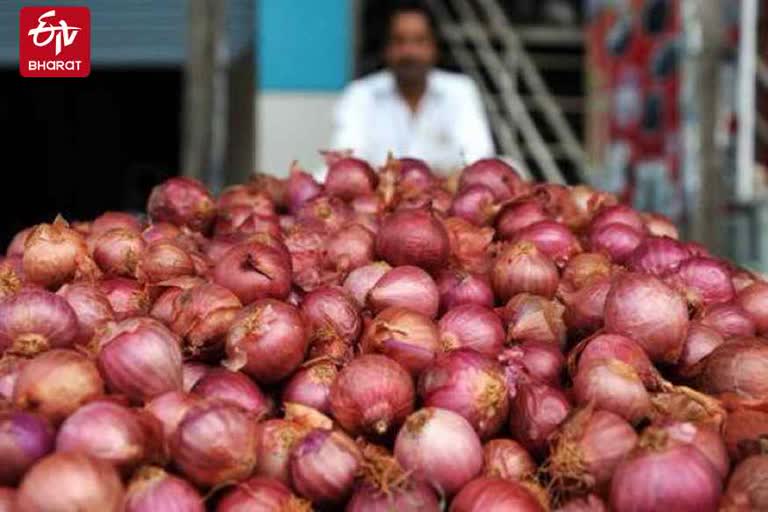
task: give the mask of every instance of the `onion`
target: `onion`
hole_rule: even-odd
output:
[[[520,444],[513,440],[509,439],[493,439],[485,444],[483,449],[484,459],[484,463],[483,476],[490,477],[500,478],[508,480],[519,481],[527,480],[536,474],[537,468],[536,464],[528,452]]]
[[[179,424],[171,443],[171,453],[176,464],[183,474],[198,486],[209,487],[233,480],[243,479],[251,474],[257,461],[257,422],[247,413],[238,407],[225,403],[215,403],[192,408]]]
[[[387,262],[380,261],[361,266],[351,271],[345,280],[343,286],[352,296],[360,307],[365,305],[369,291],[373,288],[380,278],[392,268]]]
[[[577,410],[562,426],[553,439],[547,466],[555,486],[562,493],[581,493],[588,490],[599,489],[609,483],[617,465],[631,452],[639,439],[631,425],[621,417],[609,411],[597,410],[589,404],[586,408]]]
[[[255,474],[259,476],[273,478],[285,484],[290,486],[290,459],[293,448],[300,442],[307,433],[309,429],[296,422],[279,419],[272,419],[259,424],[257,438],[257,463]]]
[[[18,407],[45,416],[52,424],[57,425],[83,404],[104,393],[104,385],[96,367],[89,359],[75,351],[63,349],[53,349],[37,356],[25,365],[18,376],[13,393],[13,403]]]
[[[651,235],[661,237],[668,237],[674,239],[679,239],[679,233],[677,228],[670,219],[660,214],[650,213],[643,213],[642,215],[647,230]]]
[[[391,359],[377,354],[366,354],[354,359],[340,371],[331,388],[330,401],[331,413],[341,426],[353,436],[362,433],[382,436],[392,429],[398,427],[413,410],[415,392],[411,377],[401,366]]]
[[[436,282],[440,298],[440,311],[445,312],[461,305],[474,304],[480,306],[492,307],[494,303],[493,293],[487,276],[482,274],[475,274],[453,269],[443,269],[436,275]]]
[[[473,185],[478,184],[486,186],[490,188],[498,201],[503,201],[515,198],[520,195],[525,191],[526,185],[512,166],[500,159],[494,158],[478,160],[464,168],[461,174],[459,184],[459,189],[462,190]]]
[[[227,493],[217,507],[217,512],[270,512],[274,511],[297,512],[306,512],[310,510],[310,505],[295,497],[287,487],[278,481],[270,478],[255,477],[239,483],[236,487]]]
[[[689,326],[683,350],[677,365],[678,373],[685,377],[690,377],[695,375],[698,370],[697,364],[706,357],[716,348],[725,342],[724,338],[714,329],[705,325],[698,321],[691,321]]]
[[[270,298],[285,299],[290,291],[292,267],[290,259],[286,258],[280,251],[258,242],[249,242],[238,245],[229,251],[216,264],[213,271],[213,278],[214,282],[231,290],[240,300],[244,304],[249,304],[259,299]]]
[[[384,275],[369,292],[367,301],[372,313],[378,313],[389,307],[404,307],[432,318],[436,317],[439,306],[439,293],[435,282],[425,271],[418,267],[407,265],[394,267]]]
[[[172,279],[155,284],[152,288],[153,294],[157,296],[150,311],[150,316],[165,323],[163,324],[170,325],[173,321],[176,313],[174,310],[176,298],[183,292],[206,283],[204,279],[194,276],[182,276],[177,278]]]
[[[163,440],[168,443],[173,439],[179,424],[186,414],[194,407],[202,403],[202,399],[196,395],[178,391],[170,391],[158,396],[146,404],[143,410],[158,422],[162,433]]]
[[[627,259],[643,241],[644,234],[625,224],[611,223],[590,232],[589,243],[591,250],[607,254],[614,263],[624,263]]]
[[[477,226],[485,226],[492,223],[499,209],[496,204],[494,192],[488,187],[484,185],[477,184],[463,188],[454,198],[450,210],[450,215],[461,218]]]
[[[390,512],[394,510],[401,511],[439,512],[441,508],[434,491],[427,485],[421,482],[410,482],[406,484],[401,484],[387,491],[383,491],[375,486],[365,483],[358,485],[346,506],[346,512]]]
[[[281,179],[269,174],[257,172],[251,175],[249,180],[246,185],[252,193],[263,194],[274,202],[275,206],[282,208],[286,206],[286,185],[285,180]]]
[[[430,270],[439,268],[446,263],[450,250],[450,245],[447,232],[443,226],[430,212],[423,210],[404,210],[390,214],[384,218],[377,237],[377,245],[376,249],[379,256],[394,266],[410,265],[417,266]]]
[[[154,187],[151,192],[147,206],[147,211],[153,222],[167,222],[182,227],[187,227],[192,230],[203,232],[207,231],[214,219],[216,214],[215,202],[202,183],[191,178],[185,177],[174,177]]]
[[[556,512],[608,512],[608,508],[598,496],[594,494],[590,494],[585,497],[572,499],[557,509]]]
[[[337,160],[329,165],[328,171],[325,180],[325,189],[328,194],[332,196],[336,196],[344,200],[350,200],[358,196],[374,193],[378,181],[375,173],[369,164],[363,160],[351,157],[347,157]]]
[[[545,509],[530,490],[521,483],[497,478],[481,477],[472,481],[463,488],[453,501],[449,510],[451,512],[481,512],[493,510],[523,512],[543,512]]]
[[[637,374],[647,388],[654,389],[660,385],[660,375],[641,346],[626,336],[600,333],[583,341],[572,350],[569,356],[569,365],[572,376],[595,363],[606,360],[615,359],[631,367]]]
[[[222,368],[212,368],[195,385],[190,392],[204,398],[211,402],[219,401],[227,404],[235,405],[252,414],[255,418],[259,419],[269,414],[271,407],[270,401],[250,379],[240,372],[235,372]]]
[[[640,512],[648,512],[664,510],[674,510],[680,512],[715,512],[717,508],[722,486],[720,478],[716,470],[711,464],[695,447],[688,445],[667,444],[666,436],[650,428],[644,433],[639,442],[640,450],[620,463],[613,477],[610,498],[613,509],[618,511],[629,510]]]
[[[661,237],[649,236],[644,240],[630,256],[627,262],[628,269],[638,272],[642,272],[658,276],[662,276],[668,273],[676,271],[683,262],[690,258],[690,254],[684,246],[677,240],[667,237]]]
[[[214,235],[219,236],[234,233],[266,233],[276,237],[280,236],[281,232],[281,228],[278,217],[272,212],[264,214],[259,212],[251,206],[238,205],[219,210],[218,217],[214,226]]]
[[[583,251],[578,240],[566,226],[555,221],[549,220],[543,220],[528,226],[518,231],[513,239],[513,242],[528,242],[533,244],[540,252],[558,263],[566,263],[571,257]]]
[[[219,210],[226,209],[231,207],[244,206],[251,208],[253,212],[259,215],[275,215],[275,202],[268,191],[262,188],[251,186],[247,185],[236,185],[230,186],[223,190],[219,196],[217,202],[217,207]]]
[[[179,339],[163,325],[154,319],[143,317],[138,317],[110,324],[94,338],[94,343],[98,350],[98,366],[109,388],[114,392],[124,393],[130,400],[139,403],[151,399],[167,391],[182,390],[182,357]]]
[[[557,290],[559,275],[554,263],[531,243],[527,242],[519,242],[505,249],[495,260],[491,275],[492,284],[497,297],[506,302],[517,293],[526,292],[551,298]]]
[[[108,463],[91,458],[81,453],[54,453],[41,460],[27,473],[18,489],[15,511],[20,512],[70,512],[76,510],[80,512],[122,512],[124,490],[117,471]]]
[[[116,228],[131,230],[140,233],[144,228],[144,223],[136,216],[130,213],[115,211],[107,211],[94,219],[91,225],[90,237],[97,236]]]
[[[755,274],[748,270],[739,267],[731,268],[731,277],[734,288],[737,294],[746,288],[762,280],[755,275]]]
[[[617,359],[593,360],[589,365],[581,365],[574,378],[573,393],[578,404],[585,405],[591,402],[597,407],[617,414],[629,421],[636,423],[649,415],[651,407],[650,399],[642,380],[634,368]]]
[[[435,179],[428,164],[422,160],[414,158],[398,158],[399,170],[399,176],[398,187],[412,192],[424,191],[432,187],[435,183]]]
[[[17,484],[26,471],[39,459],[53,450],[54,444],[54,432],[49,423],[43,417],[20,411],[7,410],[0,413],[0,459],[4,460],[0,468],[0,484],[13,486]]]
[[[226,348],[228,358],[224,364],[233,371],[243,370],[247,374],[261,383],[274,383],[290,375],[302,362],[307,351],[308,340],[306,330],[299,311],[288,304],[271,299],[262,299],[245,308],[237,315],[227,335]]]
[[[72,345],[78,332],[77,316],[64,298],[42,289],[26,289],[0,300],[0,352],[6,352],[27,356],[31,356],[51,348],[66,348]]]
[[[289,211],[296,214],[304,203],[322,194],[322,187],[315,181],[311,175],[294,166],[291,170],[287,183],[287,199]]]
[[[58,217],[52,224],[41,224],[35,227],[26,239],[24,253],[22,257],[24,274],[29,281],[43,287],[54,289],[75,278],[84,277],[96,277],[98,268],[88,254],[87,244],[81,235],[72,229],[63,218]]]
[[[758,281],[739,292],[736,302],[739,305],[751,316],[755,323],[757,332],[762,335],[768,334],[768,283],[762,281]]]
[[[14,512],[15,508],[16,498],[16,489],[8,487],[0,487],[0,512]]]
[[[34,229],[34,227],[28,227],[16,233],[12,239],[6,250],[5,256],[8,258],[13,257],[23,257],[26,241],[29,236]]]
[[[739,338],[730,340],[716,348],[702,362],[703,367],[698,379],[700,383],[700,389],[706,393],[725,399],[736,399],[744,401],[762,403],[768,400],[768,345],[762,338]]]
[[[758,455],[747,458],[736,467],[730,479],[722,501],[720,510],[724,512],[750,511],[765,510],[768,506],[768,494],[767,490],[768,484],[768,455]]]
[[[425,407],[435,407],[453,411],[464,417],[476,431],[481,439],[486,439],[497,433],[505,423],[509,411],[508,392],[502,366],[494,360],[471,349],[459,349],[442,355],[420,375],[418,390]]]
[[[320,338],[326,335],[338,336],[350,344],[357,340],[362,329],[362,321],[354,300],[345,290],[339,287],[320,287],[307,294],[301,302],[301,310],[308,331],[313,333],[313,338]]]
[[[732,460],[736,461],[750,455],[762,453],[764,441],[768,436],[768,412],[744,408],[738,408],[728,413],[723,432],[723,439],[726,444],[728,452]]]
[[[107,400],[97,400],[82,406],[62,423],[56,439],[56,451],[61,452],[78,452],[110,463],[126,474],[133,469],[157,456],[160,431],[153,428],[153,424],[148,422],[148,418],[142,418],[132,409]]]
[[[366,329],[361,344],[363,353],[379,352],[393,359],[402,365],[412,376],[416,376],[433,362],[437,354],[441,350],[438,331],[435,325],[428,317],[405,308],[393,307],[385,310],[378,314]]]
[[[443,409],[426,407],[410,415],[398,434],[394,447],[394,455],[404,469],[411,472],[414,478],[430,484],[441,494],[450,496],[458,491],[481,471],[483,462],[482,446],[478,437],[469,422],[457,413]]]
[[[522,200],[505,204],[498,213],[495,224],[496,232],[499,238],[503,240],[510,240],[521,230],[531,225],[540,221],[547,220],[549,217],[544,211],[540,203],[534,200]]]
[[[564,393],[558,388],[542,383],[522,379],[516,383],[507,382],[511,393],[509,425],[513,437],[535,456],[540,456],[546,451],[549,438],[567,416],[570,410],[570,405]]]
[[[641,216],[636,210],[626,205],[618,204],[601,208],[593,218],[589,225],[590,233],[613,224],[618,224],[626,226],[639,233],[645,232],[645,224]]]
[[[361,465],[361,455],[355,443],[346,435],[338,431],[315,429],[308,433],[301,442],[296,445],[291,456],[290,470],[294,489],[301,495],[314,502],[343,503],[352,490],[352,485]]]
[[[299,223],[315,227],[323,231],[330,232],[334,232],[342,228],[352,220],[354,212],[348,204],[339,198],[325,195],[320,195],[305,202],[296,213],[296,218]]]
[[[730,301],[734,296],[734,290],[731,280],[730,272],[726,264],[718,260],[704,257],[693,257],[681,263],[678,269],[666,278],[671,285],[681,291],[686,297],[689,303],[694,306],[705,306],[709,304],[720,303]]]
[[[599,253],[582,253],[571,258],[563,269],[562,278],[563,283],[578,290],[595,282],[610,277],[612,269],[610,260],[606,255]]]
[[[507,349],[499,356],[499,360],[507,365],[514,364],[520,365],[531,377],[540,382],[554,386],[559,386],[565,359],[557,346],[547,342],[535,341],[526,341],[520,344]]]
[[[563,286],[559,291],[559,297],[566,307],[563,317],[565,323],[569,329],[589,334],[601,328],[604,322],[605,303],[611,287],[611,280],[607,278],[602,278],[588,284],[574,292],[568,292]]]
[[[211,368],[206,365],[201,363],[185,362],[182,366],[183,388],[184,392],[189,392],[194,386]]]
[[[330,396],[331,386],[335,380],[338,373],[336,366],[332,362],[322,361],[299,369],[291,376],[282,393],[282,401],[306,405],[326,414],[330,414]]]
[[[146,243],[152,243],[161,240],[175,240],[181,237],[182,231],[176,226],[170,223],[164,222],[158,222],[150,225],[142,231],[142,236]]]
[[[184,480],[168,473],[159,467],[148,466],[140,469],[131,480],[126,493],[123,512],[151,512],[163,510],[172,510],[182,512],[205,512],[203,499],[195,488]]]
[[[662,362],[675,363],[681,355],[688,323],[688,311],[684,300],[677,293],[655,277],[636,273],[626,273],[616,277],[606,300],[605,309],[605,327],[608,332],[626,335],[640,344],[654,362]]]
[[[151,305],[151,301],[146,288],[136,280],[124,278],[113,278],[100,281],[98,284],[98,288],[106,297],[114,313],[116,320],[123,320],[135,316],[139,316],[147,314]]]
[[[338,231],[329,237],[327,241],[325,258],[328,266],[332,268],[337,268],[343,270],[349,270],[354,269],[371,262],[374,258],[375,239],[373,233],[364,227],[358,224],[354,224]]]
[[[510,299],[502,310],[501,316],[508,325],[507,336],[508,341],[518,342],[531,341],[549,343],[563,347],[566,340],[566,329],[563,319],[564,307],[557,301],[526,293],[520,293]]]
[[[683,422],[672,420],[666,420],[655,426],[661,431],[666,433],[668,445],[680,444],[693,446],[705,456],[723,479],[729,475],[730,464],[726,447],[720,433],[705,425],[700,425],[690,422]]]
[[[504,329],[501,320],[497,314],[490,308],[474,304],[464,304],[449,310],[440,320],[438,326],[441,343],[444,349],[469,348],[488,356],[494,357],[502,350],[505,339]]]
[[[11,402],[16,382],[21,371],[28,361],[27,359],[9,355],[5,355],[0,361],[0,401],[5,400]]]
[[[752,317],[740,306],[736,303],[732,302],[721,304],[714,304],[704,308],[697,317],[703,325],[713,328],[725,338],[754,336],[756,333],[756,324]]]
[[[136,271],[137,277],[143,282],[156,283],[187,275],[195,275],[196,271],[195,262],[189,253],[177,243],[168,241],[159,241],[149,244],[141,255]]]
[[[99,329],[108,322],[114,319],[114,312],[105,295],[93,285],[85,282],[65,284],[58,290],[57,294],[65,299],[76,315],[77,319],[77,333],[74,338],[74,342],[78,344],[87,345]]]
[[[494,230],[488,227],[480,229],[464,220],[456,217],[451,217],[443,221],[449,240],[450,251],[449,260],[450,266],[469,272],[484,274],[490,271],[493,263],[491,245],[494,238]]]

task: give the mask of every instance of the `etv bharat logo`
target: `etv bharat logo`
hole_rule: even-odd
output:
[[[90,72],[90,13],[88,7],[23,7],[20,12],[20,40],[19,44],[20,54],[20,74],[26,77],[86,77]]]

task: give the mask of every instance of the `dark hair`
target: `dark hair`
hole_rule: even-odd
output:
[[[390,9],[387,17],[385,41],[389,39],[391,33],[392,25],[396,16],[406,13],[416,13],[421,15],[426,19],[433,37],[437,38],[438,32],[436,19],[431,11],[423,2],[416,0],[408,1],[396,1]]]

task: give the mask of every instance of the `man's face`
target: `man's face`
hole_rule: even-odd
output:
[[[424,81],[427,73],[435,63],[437,54],[436,44],[428,21],[423,14],[416,12],[404,12],[396,15],[391,24],[388,43],[385,54],[386,63],[401,83],[419,83]]]

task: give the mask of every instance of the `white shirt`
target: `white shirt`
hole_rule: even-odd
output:
[[[494,155],[494,148],[488,123],[478,89],[472,80],[464,75],[438,70],[431,71],[428,76],[426,91],[415,114],[398,92],[393,74],[387,69],[352,82],[345,90],[336,107],[332,145],[333,149],[352,149],[355,155],[379,166],[384,164],[390,151],[396,157],[413,157],[423,159],[438,171],[449,172],[477,159]]]

